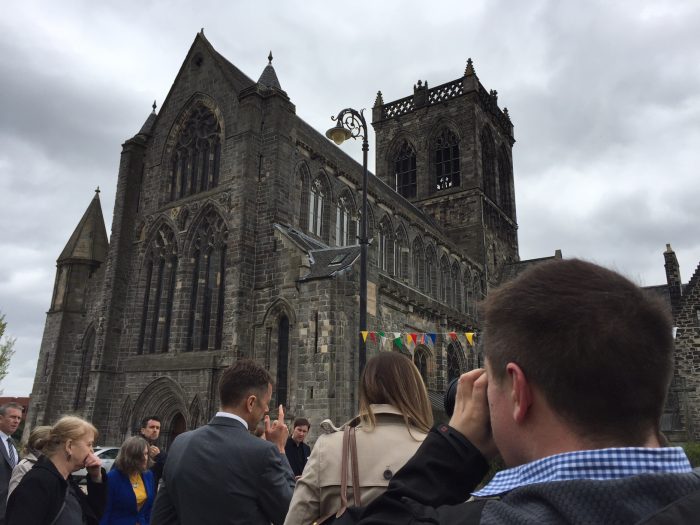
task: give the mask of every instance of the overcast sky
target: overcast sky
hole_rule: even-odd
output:
[[[99,185],[105,220],[110,229],[121,144],[140,129],[154,100],[163,101],[195,36],[201,27],[214,47],[251,78],[258,79],[271,49],[278,78],[302,117],[321,132],[332,125],[329,117],[345,107],[370,108],[379,89],[387,102],[412,94],[412,86],[419,78],[434,86],[461,77],[469,56],[485,89],[498,89],[500,106],[509,108],[517,140],[513,152],[521,259],[549,256],[560,248],[565,257],[580,256],[619,270],[642,285],[664,284],[663,250],[671,242],[680,262],[683,281],[687,282],[700,261],[700,231],[698,227],[700,139],[700,1],[491,1],[266,1],[30,1],[4,1],[0,27],[0,308],[17,343],[9,375],[0,385],[6,396],[30,394],[46,313],[51,299],[57,258]],[[357,159],[362,158],[358,143],[342,146]]]

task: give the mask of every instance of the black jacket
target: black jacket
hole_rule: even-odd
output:
[[[164,449],[159,447],[161,452],[153,458],[153,464],[149,470],[153,473],[154,477],[155,485],[157,491],[159,482],[163,474],[164,467],[167,459],[167,454]],[[150,440],[142,434],[139,435],[146,440],[149,445],[155,445],[155,443]]]
[[[311,451],[309,445],[303,442],[299,445],[289,436],[285,445],[285,454],[293,471],[295,476],[301,476]]]
[[[700,488],[700,473],[654,473],[601,481],[584,479],[541,483],[520,487],[496,498],[480,499],[465,502],[487,470],[487,463],[476,448],[458,432],[445,424],[432,430],[412,459],[393,477],[386,492],[364,509],[347,513],[336,524],[359,523],[364,525],[425,523],[470,525],[477,524],[558,524],[563,523],[676,524],[697,523]]]
[[[7,504],[6,525],[47,525],[52,522],[63,505],[69,484],[73,485],[73,491],[80,504],[82,511],[88,525],[98,525],[106,504],[107,490],[107,481],[106,472],[102,468],[102,483],[94,483],[88,475],[87,485],[88,494],[83,493],[73,479],[66,480],[47,457],[41,456],[34,467],[24,476],[20,483],[10,496]]]

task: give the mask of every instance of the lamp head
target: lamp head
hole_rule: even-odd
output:
[[[333,141],[336,145],[340,145],[346,140],[352,137],[352,135],[350,131],[344,127],[340,121],[333,127],[326,131],[326,137]]]

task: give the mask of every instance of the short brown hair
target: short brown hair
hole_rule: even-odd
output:
[[[309,430],[310,428],[310,423],[308,419],[303,417],[299,417],[294,420],[292,428],[293,429],[300,426],[306,426]]]
[[[117,469],[128,476],[133,474],[142,472],[144,467],[143,461],[144,457],[144,451],[148,449],[148,443],[142,436],[133,436],[126,439],[122,444],[115,460],[114,465]]]
[[[509,361],[518,364],[530,382],[541,390],[551,407],[581,434],[589,439],[614,440],[626,445],[643,444],[650,431],[657,431],[672,373],[673,345],[669,308],[618,273],[582,260],[571,259],[540,263],[488,295],[482,306],[484,325],[484,351],[495,380],[502,381]]]
[[[225,370],[219,382],[219,393],[221,405],[228,407],[237,405],[250,395],[261,396],[267,389],[268,385],[273,383],[270,373],[252,360],[245,359],[239,361]]]
[[[409,430],[413,426],[424,432],[428,432],[433,423],[433,417],[424,382],[417,368],[409,358],[397,352],[381,352],[367,361],[360,380],[359,399],[360,417],[364,425],[371,429],[377,423],[370,404],[389,404],[400,411]]]
[[[89,432],[93,432],[95,442],[98,438],[98,431],[92,424],[77,416],[63,416],[52,427],[48,440],[44,446],[43,453],[48,457],[53,457],[68,440],[78,440],[84,436]]]

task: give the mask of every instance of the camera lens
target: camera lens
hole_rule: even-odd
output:
[[[456,396],[457,388],[459,377],[457,377],[450,381],[444,394],[443,400],[444,410],[448,417],[452,417],[454,411]]]

